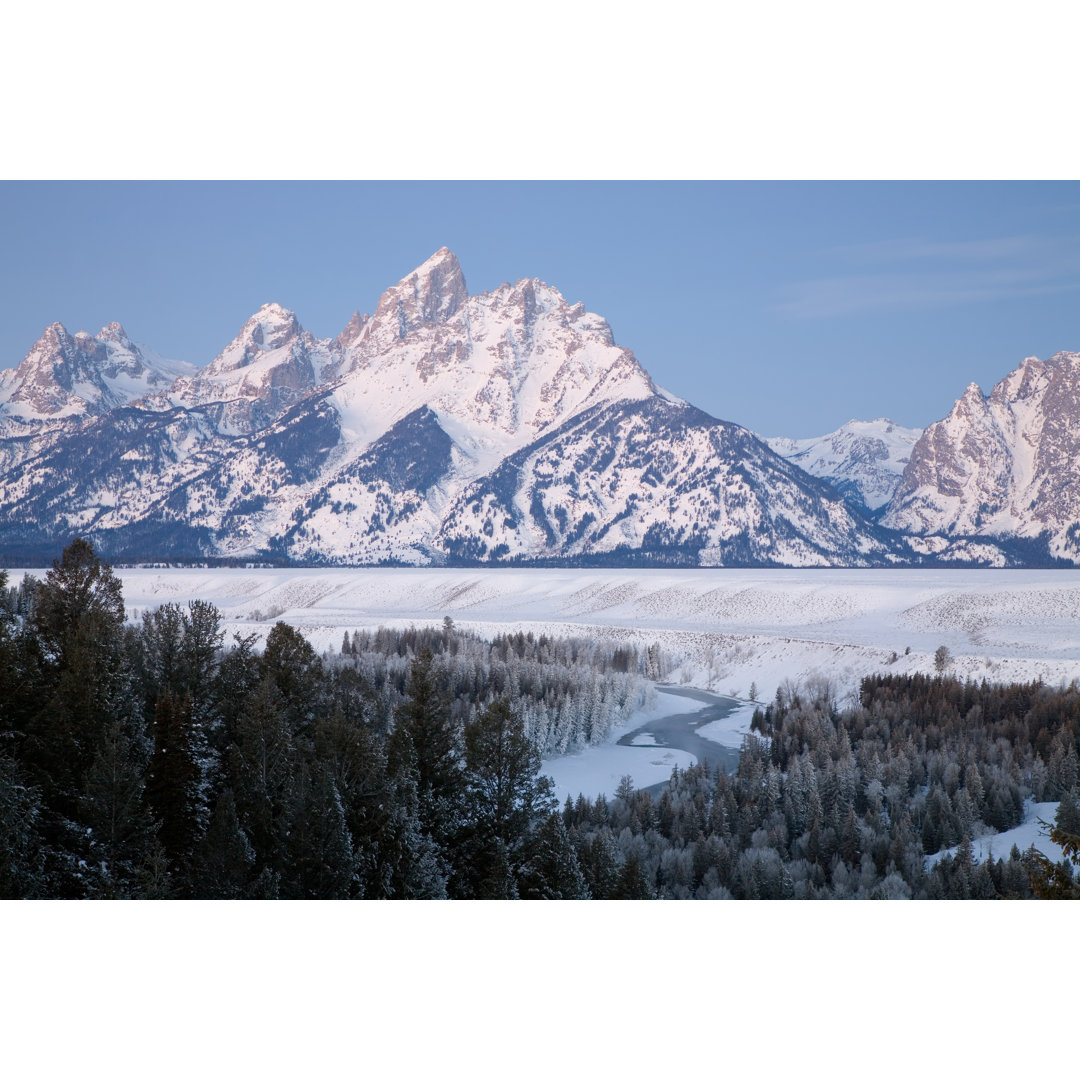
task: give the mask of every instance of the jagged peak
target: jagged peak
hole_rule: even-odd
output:
[[[70,361],[69,353],[74,349],[78,354],[93,351],[93,347],[98,344],[92,335],[85,331],[80,331],[72,335],[62,323],[55,321],[47,326],[33,345],[20,365],[20,370],[24,371],[35,368],[44,361],[54,365],[58,361],[64,366]]]
[[[52,340],[58,340],[63,341],[72,337],[65,325],[58,321],[54,321],[45,328],[39,338],[35,345]]]
[[[274,301],[263,304],[245,323],[236,337],[203,371],[203,376],[213,378],[248,365],[263,353],[278,350],[290,344],[304,331],[293,312]]]
[[[256,324],[261,325],[292,325],[297,323],[297,318],[294,312],[277,302],[272,302],[263,303],[259,308],[249,319],[246,325]]]
[[[443,323],[453,316],[469,298],[464,276],[457,258],[449,248],[442,247],[394,286],[384,292],[378,303],[375,318],[381,321],[392,321],[396,337],[403,338],[410,331],[424,324]]]
[[[278,348],[285,344],[289,338],[303,331],[294,312],[275,302],[269,302],[264,304],[247,320],[236,341],[252,342],[266,350]]]
[[[356,310],[335,341],[341,348],[348,348],[359,339],[370,322],[372,317],[367,313],[362,314]]]
[[[131,340],[121,323],[117,321],[111,321],[101,328],[96,336],[98,340],[105,341],[112,341],[120,343],[130,343]]]
[[[274,316],[288,319],[295,318],[295,314],[276,301],[270,301],[262,304],[256,314],[259,316]]]
[[[420,276],[430,273],[438,266],[449,266],[460,272],[460,265],[456,255],[445,245],[441,247],[412,272]]]
[[[1047,362],[1048,364],[1061,365],[1069,364],[1070,366],[1080,362],[1080,352],[1062,350],[1052,355]],[[1034,360],[1035,358],[1027,358]]]

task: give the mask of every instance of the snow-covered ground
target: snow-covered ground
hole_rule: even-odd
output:
[[[449,614],[458,625],[487,636],[509,629],[603,637],[644,646],[657,642],[672,663],[669,681],[745,698],[754,686],[758,700],[769,701],[782,682],[817,677],[831,680],[841,700],[857,689],[860,677],[872,672],[934,672],[934,650],[946,644],[952,656],[950,674],[1001,681],[1041,679],[1052,684],[1080,678],[1080,571],[923,570],[618,570],[337,568],[333,569],[147,569],[119,570],[130,615],[170,601],[209,600],[220,608],[229,632],[265,634],[277,618],[301,628],[318,650],[338,650],[345,629],[437,623]]]
[[[579,752],[545,760],[543,771],[555,782],[555,793],[561,805],[568,796],[575,800],[580,792],[591,800],[601,793],[612,799],[621,777],[630,775],[636,789],[667,781],[676,765],[681,769],[697,763],[694,755],[686,751],[655,745],[655,738],[646,734],[639,736],[631,746],[617,745],[617,740],[652,717],[695,712],[704,707],[702,702],[669,695],[660,695],[652,707],[638,712],[626,723],[613,730],[604,743],[586,748]]]
[[[1052,685],[1080,678],[1080,571],[929,570],[754,570],[344,569],[118,569],[130,618],[164,603],[204,599],[220,608],[229,641],[233,633],[265,635],[279,618],[301,630],[319,651],[337,651],[345,630],[440,623],[448,614],[458,626],[488,637],[507,629],[606,638],[645,647],[657,642],[672,665],[667,681],[738,697],[769,701],[785,680],[828,679],[841,703],[856,690],[863,675],[879,672],[934,672],[934,650],[945,644],[953,657],[947,671],[958,676],[999,681],[1042,679]],[[692,764],[691,754],[659,747],[615,745],[617,739],[649,718],[641,714],[613,732],[607,744],[546,763],[561,799],[585,791],[613,793],[620,777],[629,773],[639,787],[667,779],[673,766]],[[698,728],[698,735],[738,748],[755,708],[750,703],[723,720]],[[701,703],[664,694],[656,706],[667,713],[698,710]],[[1007,854],[1013,840],[991,838],[995,855]],[[1022,836],[1021,850],[1036,838],[1037,824]],[[10,571],[10,581],[17,584],[23,571]]]
[[[696,734],[726,747],[737,749],[741,747],[745,736],[750,733],[750,725],[754,712],[762,706],[754,702],[748,702],[733,710],[727,717],[702,725],[696,729]]]
[[[645,748],[605,744],[597,747],[591,747],[579,754],[545,760],[543,772],[554,780],[556,797],[561,807],[568,796],[575,801],[580,793],[592,802],[600,793],[612,800],[622,777],[629,774],[636,789],[668,781],[676,764],[681,770],[696,763],[694,756],[686,751],[661,747]]]
[[[1061,847],[1050,840],[1039,823],[1039,819],[1053,826],[1059,803],[1055,802],[1037,803],[1029,799],[1024,805],[1024,820],[1020,825],[1006,832],[991,834],[972,841],[973,856],[976,861],[1007,859],[1014,843],[1021,853],[1033,846],[1057,864],[1065,857]],[[927,857],[927,866],[931,867],[946,855],[955,856],[957,848],[953,847]]]

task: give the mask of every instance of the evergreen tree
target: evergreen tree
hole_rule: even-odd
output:
[[[0,753],[0,899],[24,899],[47,895],[45,887],[45,868],[38,830],[42,810],[39,792],[27,784],[18,763]]]
[[[278,622],[269,632],[260,665],[264,677],[272,680],[280,695],[280,707],[289,730],[295,736],[310,738],[313,734],[315,717],[323,704],[323,669],[321,661],[310,644],[300,632],[284,623]]]
[[[550,778],[540,775],[541,759],[538,751],[526,736],[521,721],[506,698],[499,698],[465,729],[466,785],[468,833],[464,854],[469,865],[466,870],[467,877],[477,888],[484,881],[495,882],[494,892],[509,891],[507,873],[514,878],[523,861],[527,842],[541,821],[556,808]],[[493,886],[485,885],[486,895],[491,895]]]
[[[352,842],[346,826],[343,806],[333,778],[318,762],[310,763],[302,760],[298,767],[289,816],[292,824],[286,839],[286,853],[281,885],[281,897],[288,899],[350,899],[359,883]]]
[[[578,843],[578,861],[588,889],[593,899],[614,899],[618,881],[618,870],[614,847],[609,830],[604,828]]]
[[[529,857],[520,874],[519,895],[524,899],[590,899],[590,894],[573,845],[560,814],[552,812],[542,826],[532,843]]]
[[[193,752],[193,736],[190,700],[185,696],[181,701],[167,693],[157,699],[151,730],[153,745],[147,785],[147,800],[161,824],[160,837],[173,873],[179,872],[181,863],[186,862],[200,833],[200,821],[204,810],[200,781],[200,771]]]
[[[635,900],[652,899],[655,895],[647,882],[637,854],[631,854],[626,860],[619,872],[613,898],[617,900]]]
[[[235,725],[233,740],[226,757],[227,781],[231,786],[241,827],[252,845],[256,856],[256,870],[269,870],[279,879],[285,852],[285,842],[291,823],[289,813],[295,802],[293,787],[295,776],[297,751],[285,721],[282,696],[273,680],[267,676],[246,700]]]
[[[442,847],[448,847],[461,826],[460,811],[465,783],[463,768],[463,742],[461,725],[453,718],[449,696],[441,684],[430,648],[423,647],[410,666],[405,702],[396,710],[394,731],[389,745],[395,768],[414,771],[416,780],[421,826]]]
[[[231,788],[226,787],[215,803],[207,831],[199,841],[193,855],[190,876],[190,894],[199,899],[229,899],[252,898],[259,890],[253,888],[255,853],[240,824]]]
[[[121,723],[113,722],[107,729],[86,777],[78,818],[86,825],[87,848],[84,859],[88,868],[83,876],[87,895],[103,898],[134,898],[148,894],[160,896],[167,890],[164,853],[157,836],[158,824],[144,802],[147,758],[146,739],[134,739]]]
[[[103,740],[111,717],[129,706],[131,694],[130,676],[124,669],[124,607],[120,583],[107,564],[100,562],[89,543],[78,538],[65,549],[35,593],[32,627],[44,664],[39,708],[29,722],[26,758],[37,769],[47,801],[63,814],[74,816],[73,800]]]

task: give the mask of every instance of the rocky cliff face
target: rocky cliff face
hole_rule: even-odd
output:
[[[54,323],[47,328],[17,368],[0,373],[0,433],[9,434],[66,419],[101,415],[141,397],[159,387],[168,386],[187,366],[146,357],[139,346],[130,340],[120,323],[108,323],[95,337],[84,331],[71,335],[61,323]]]
[[[946,418],[927,427],[917,444],[883,520],[889,527],[918,535],[1046,538],[1051,556],[1076,560],[1080,552],[1080,353],[1060,352],[1045,362],[1028,357],[986,396],[972,382]]]

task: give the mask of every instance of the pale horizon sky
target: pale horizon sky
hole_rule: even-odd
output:
[[[943,416],[972,380],[986,392],[1026,356],[1080,349],[1076,311],[1080,285],[1080,184],[1065,182],[404,182],[259,182],[6,182],[0,185],[0,368],[16,367],[47,324],[60,320],[72,333],[118,320],[134,338],[170,358],[206,365],[264,301],[278,301],[319,337],[336,336],[355,310],[373,311],[380,294],[444,244],[458,254],[471,294],[525,277],[539,277],[609,321],[618,343],[631,349],[657,382],[711,414],[767,435],[821,435],[848,420],[884,417],[919,428]]]

